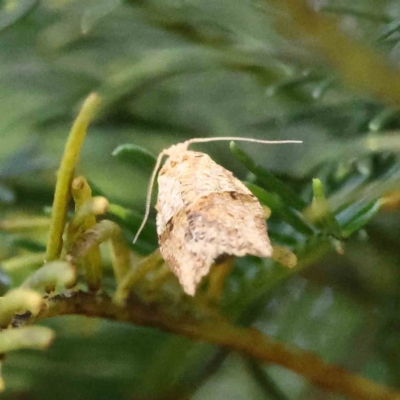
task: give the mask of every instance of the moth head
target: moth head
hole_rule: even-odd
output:
[[[187,151],[190,144],[190,140],[188,141],[182,142],[171,146],[163,151],[164,154],[170,157],[174,157],[175,155],[179,155]]]

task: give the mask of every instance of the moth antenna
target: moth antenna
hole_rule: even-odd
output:
[[[160,167],[163,156],[167,154],[164,150],[158,155],[157,160],[154,169],[153,169],[148,188],[147,190],[146,205],[144,217],[140,226],[134,238],[133,243],[137,243],[136,242],[146,223],[148,219],[150,212],[152,193],[154,185],[155,179],[157,175],[158,170]]]
[[[241,141],[257,143],[268,144],[275,144],[298,143],[302,143],[302,141],[298,140],[266,140],[250,138],[240,137],[214,137],[210,138],[196,138],[190,139],[186,141],[187,145],[189,145],[193,143],[200,143],[216,141]]]

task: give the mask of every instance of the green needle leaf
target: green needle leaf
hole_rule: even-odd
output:
[[[247,183],[248,187],[252,192],[259,200],[259,201],[267,206],[271,209],[273,213],[279,214],[280,218],[289,224],[295,229],[301,233],[308,236],[316,233],[316,228],[312,226],[309,222],[304,219],[302,215],[286,205],[278,195],[274,193],[270,193],[255,184]]]
[[[156,158],[152,154],[146,150],[134,144],[124,144],[119,146],[113,151],[112,155],[116,157],[117,159],[128,163],[134,166],[151,171],[153,169],[156,162]]]
[[[233,142],[231,142],[230,147],[232,154],[251,172],[252,172],[265,187],[269,191],[274,192],[279,195],[286,204],[300,211],[304,209],[307,205],[291,188],[286,185],[279,179],[262,167],[257,165],[256,164],[251,157]]]
[[[307,209],[306,214],[310,220],[316,223],[322,227],[326,232],[330,234],[336,238],[342,238],[342,234],[340,226],[333,213],[330,206],[328,201],[325,196],[322,183],[319,179],[313,179],[313,189],[314,195],[313,200],[311,206]]]
[[[336,216],[340,224],[341,222],[341,228],[342,236],[345,238],[349,237],[350,235],[364,227],[375,215],[379,212],[381,204],[380,200],[376,200],[365,205],[361,203],[353,204],[349,207],[344,210]]]

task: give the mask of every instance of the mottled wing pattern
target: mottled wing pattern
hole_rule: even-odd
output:
[[[167,189],[161,186],[167,184],[172,188],[176,188],[176,183],[171,181],[178,181],[180,186],[180,209],[174,208],[174,212],[168,220],[162,216],[158,216],[158,229],[160,248],[162,255],[179,279],[186,293],[193,295],[202,277],[208,274],[211,266],[217,257],[223,254],[242,256],[248,254],[264,257],[270,257],[272,250],[266,228],[264,213],[258,201],[245,186],[228,171],[214,162],[206,155],[202,153],[187,151],[179,159],[167,160],[174,162],[167,165],[167,171],[159,175],[159,197],[158,206],[159,214],[171,212],[172,205],[165,205],[165,198],[160,199],[161,195],[165,196]]]

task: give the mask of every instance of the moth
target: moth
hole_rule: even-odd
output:
[[[168,158],[158,174],[157,225],[158,240],[162,256],[179,280],[185,292],[193,296],[202,278],[207,275],[216,259],[222,255],[270,257],[272,253],[272,247],[267,232],[264,210],[257,199],[247,187],[230,172],[215,162],[205,153],[188,150],[189,146],[194,143],[228,140],[233,140],[267,144],[302,143],[295,140],[273,141],[232,137],[217,137],[213,138],[194,138],[170,147],[159,154],[151,177],[147,195],[145,216],[133,242],[136,242],[149,216],[153,186],[164,155]]]

